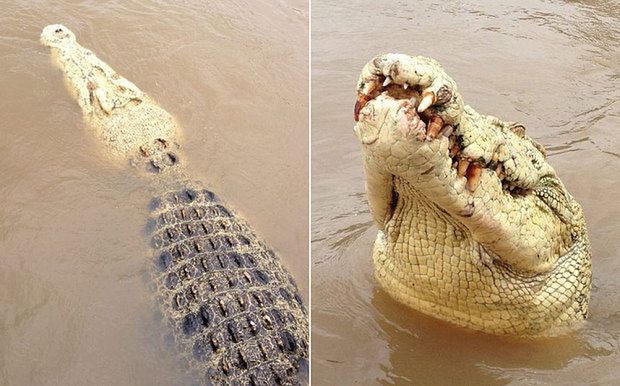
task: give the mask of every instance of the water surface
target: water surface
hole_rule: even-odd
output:
[[[620,164],[619,140],[620,118],[620,5],[615,1],[528,0],[519,2],[473,1],[350,1],[331,2],[314,0],[312,4],[312,324],[312,379],[315,384],[380,384],[393,385],[472,384],[617,384],[620,380],[620,289],[617,273],[620,268],[619,207],[616,195]],[[536,340],[493,337],[455,327],[421,315],[393,301],[374,282],[370,252],[376,232],[365,200],[362,164],[358,143],[352,132],[356,81],[362,66],[375,55],[389,52],[431,56],[439,60],[458,84],[466,102],[481,112],[524,123],[530,135],[548,148],[549,160],[573,195],[584,207],[593,248],[594,279],[590,319],[582,329],[563,337]]]
[[[51,23],[63,23],[77,35],[78,41],[155,99],[178,120],[182,131],[182,153],[191,175],[203,182],[246,218],[281,256],[307,298],[308,193],[307,188],[308,11],[306,1],[183,2],[172,5],[162,1],[84,2],[61,1],[4,1],[0,15],[0,215],[0,385],[185,385],[184,372],[176,367],[173,353],[162,345],[161,332],[154,317],[148,279],[151,252],[145,229],[150,198],[130,168],[120,168],[103,157],[91,131],[84,123],[78,106],[65,89],[62,73],[51,64],[49,50],[37,42],[42,28]]]

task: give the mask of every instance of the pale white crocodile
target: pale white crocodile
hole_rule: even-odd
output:
[[[200,183],[194,182],[179,162],[179,129],[173,118],[135,85],[118,74],[89,50],[77,43],[75,36],[66,26],[56,24],[44,27],[40,41],[51,49],[55,63],[64,73],[68,88],[77,100],[86,120],[103,146],[102,153],[107,157],[125,163],[130,161],[143,179],[144,193],[157,195],[151,205],[152,213],[148,228],[152,235],[154,258],[152,274],[159,306],[164,322],[181,359],[200,384],[263,385],[291,385],[304,383],[308,365],[308,322],[306,310],[294,280],[276,255],[245,221],[238,216]]]
[[[534,335],[559,333],[587,316],[591,282],[591,253],[582,208],[567,191],[546,159],[544,148],[527,136],[523,125],[480,114],[465,104],[454,81],[434,59],[397,54],[377,56],[363,68],[357,88],[358,99],[355,109],[355,132],[361,143],[367,181],[366,188],[372,215],[379,230],[373,253],[377,281],[393,298],[426,314],[463,326],[495,334]]]

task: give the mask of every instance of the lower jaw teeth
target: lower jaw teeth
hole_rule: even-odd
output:
[[[475,164],[471,164],[466,173],[467,183],[466,185],[469,191],[471,192],[475,191],[479,184],[482,171],[482,166]]]
[[[445,125],[443,129],[442,130],[442,135],[445,137],[450,137],[452,134],[454,130],[454,127],[450,125]]]
[[[466,159],[461,159],[458,164],[457,174],[461,177],[465,176],[468,168],[470,164]]]

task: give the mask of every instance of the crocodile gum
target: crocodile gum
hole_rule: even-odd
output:
[[[547,162],[544,148],[526,135],[524,125],[480,114],[464,103],[455,82],[436,61],[430,58],[397,54],[375,56],[363,69],[357,87],[358,98],[354,111],[355,133],[361,143],[368,201],[374,221],[379,230],[373,249],[375,275],[381,287],[396,300],[426,314],[461,326],[494,334],[535,336],[561,334],[573,328],[587,317],[591,283],[591,251],[582,209],[565,188],[554,170]]]
[[[101,151],[107,157],[119,163],[130,163],[145,182],[145,189],[154,192],[147,229],[152,235],[151,243],[154,251],[152,274],[159,309],[182,363],[196,376],[201,384],[290,385],[305,382],[308,364],[308,324],[307,313],[294,280],[275,254],[244,220],[227,207],[215,194],[187,176],[180,161],[180,131],[173,117],[160,107],[134,84],[121,76],[87,49],[78,44],[74,34],[65,26],[57,24],[44,27],[40,41],[51,49],[54,63],[63,71],[68,89],[77,101],[87,122],[102,145]]]

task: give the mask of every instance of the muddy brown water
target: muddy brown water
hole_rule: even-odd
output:
[[[517,2],[476,1],[425,1],[407,2],[347,1],[331,2],[314,0],[312,4],[312,236],[312,380],[314,384],[346,385],[353,384],[418,385],[571,384],[620,384],[620,256],[618,187],[620,163],[619,141],[620,117],[620,4],[613,0],[590,1],[528,0]],[[549,160],[574,196],[584,207],[593,249],[594,279],[590,319],[582,329],[563,337],[540,339],[499,338],[457,328],[421,315],[391,300],[374,282],[370,254],[375,232],[365,199],[363,172],[359,148],[352,131],[356,80],[363,65],[375,55],[389,52],[431,56],[439,60],[458,83],[466,102],[481,112],[524,123],[529,133],[549,150]]]
[[[308,105],[308,6],[304,0],[247,2],[185,2],[179,6],[157,1],[95,2],[38,1],[34,2],[3,1],[0,14],[0,325],[0,385],[189,385],[168,349],[162,346],[160,326],[153,317],[152,296],[148,284],[151,253],[145,229],[150,198],[130,168],[120,168],[106,160],[84,122],[76,102],[67,93],[60,70],[52,66],[48,49],[37,42],[42,28],[50,23],[63,23],[77,34],[78,41],[154,98],[177,119],[182,130],[182,149],[189,172],[219,194],[227,203],[243,215],[281,256],[308,299]]]

